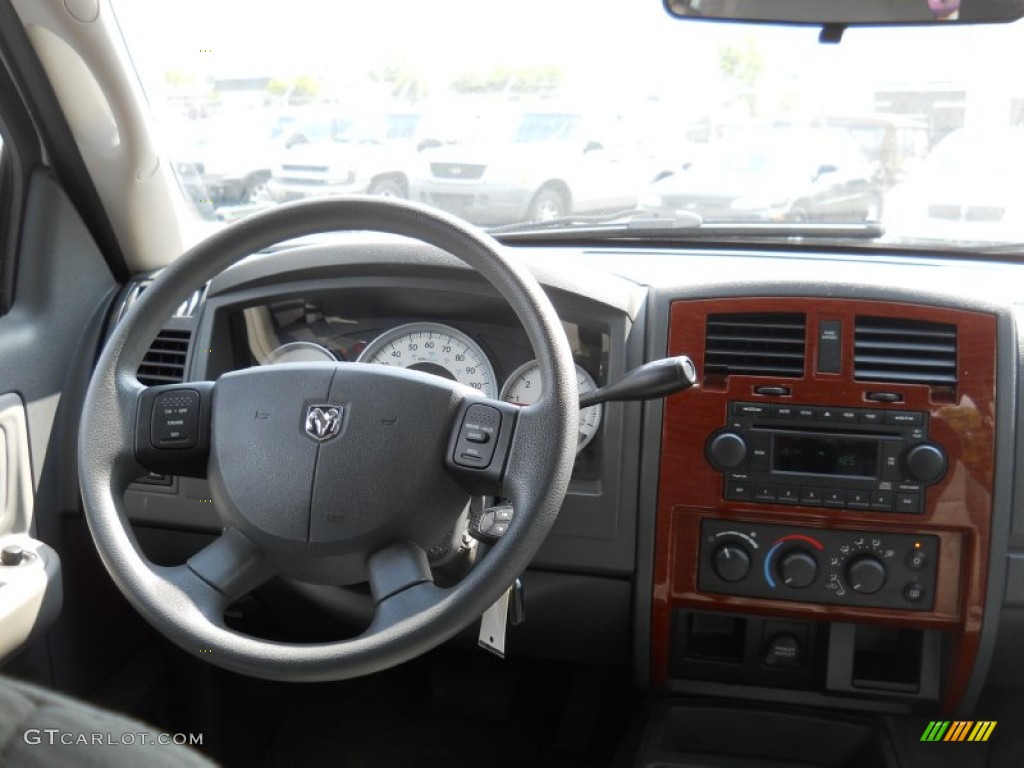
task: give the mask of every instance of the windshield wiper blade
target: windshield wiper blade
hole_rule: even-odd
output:
[[[585,227],[589,225],[597,225],[617,222],[625,224],[634,216],[642,212],[635,208],[629,208],[595,215],[575,214],[534,222],[519,222],[485,228],[488,233],[494,235],[501,235],[511,233],[528,233],[546,231],[554,229]]]
[[[500,239],[527,240],[622,239],[667,238],[691,239],[737,238],[837,240],[848,239],[880,239],[884,234],[884,228],[877,222],[830,223],[786,222],[703,222],[699,217],[657,218],[646,215],[633,215],[629,217],[620,214],[611,220],[581,221],[584,217],[566,217],[565,223],[558,220],[532,225],[523,224],[488,230]]]

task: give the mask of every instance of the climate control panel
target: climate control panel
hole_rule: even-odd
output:
[[[928,611],[933,607],[938,544],[938,537],[857,530],[807,529],[789,526],[708,519],[702,522],[697,587],[702,591],[721,594],[826,604]]]

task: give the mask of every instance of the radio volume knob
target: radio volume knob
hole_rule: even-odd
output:
[[[850,561],[846,568],[846,577],[851,589],[855,592],[867,595],[874,594],[881,590],[885,583],[887,575],[885,565],[878,559],[871,555],[861,555]]]
[[[905,472],[909,478],[922,483],[933,483],[939,480],[944,476],[947,466],[946,456],[940,447],[931,443],[920,443],[907,450],[903,459],[903,465]]]
[[[720,546],[716,549],[712,557],[712,566],[716,575],[724,581],[737,582],[745,578],[749,571],[751,562],[750,557],[745,548],[738,544],[728,543]]]
[[[738,433],[725,431],[717,434],[710,440],[707,446],[707,456],[710,463],[720,471],[737,468],[743,464],[748,454],[748,446],[746,440]]]

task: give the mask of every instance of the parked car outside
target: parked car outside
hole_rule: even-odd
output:
[[[707,145],[703,153],[685,170],[654,182],[640,198],[640,207],[659,216],[674,217],[679,210],[695,213],[710,221],[801,221],[824,220],[835,222],[878,220],[881,211],[882,193],[872,175],[870,164],[853,142],[827,129],[799,130],[778,127],[733,136]]]
[[[281,155],[281,163],[273,170],[268,187],[269,195],[277,203],[317,196],[362,193],[404,198],[408,196],[408,168],[415,156],[418,137],[417,129],[424,116],[418,112],[402,111],[353,119],[340,131],[316,140],[294,144]]]
[[[482,122],[474,140],[423,151],[410,187],[411,198],[457,214],[476,224],[491,225],[524,221],[537,222],[556,219],[569,214],[633,208],[644,185],[663,172],[619,116],[596,117],[573,111],[540,108],[507,116],[492,115]]]
[[[941,140],[911,177],[891,190],[886,201],[885,227],[887,235],[893,239],[924,238],[940,241],[956,238],[984,242],[1018,242],[1024,239],[1024,203],[1021,199],[1021,179],[1024,175],[1024,127],[999,129],[959,129]]]

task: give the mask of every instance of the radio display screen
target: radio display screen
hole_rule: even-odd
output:
[[[796,436],[776,434],[774,438],[773,467],[774,471],[824,475],[876,477],[878,473],[878,441],[843,437]]]

